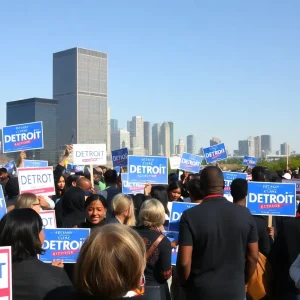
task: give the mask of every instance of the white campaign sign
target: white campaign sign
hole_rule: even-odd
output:
[[[36,168],[17,168],[19,186],[20,194],[27,193],[32,193],[38,195],[43,195],[47,196],[51,195],[55,195],[54,179],[53,174],[53,167],[40,167]]]
[[[170,157],[169,158],[170,164],[170,168],[173,170],[179,169],[180,164],[181,160],[181,156],[172,156]]]
[[[56,222],[55,211],[53,210],[48,210],[40,212],[40,215],[42,219],[43,223],[43,228],[48,229],[53,229],[57,228]]]
[[[106,163],[106,145],[104,144],[74,144],[73,147],[73,164],[78,165],[105,165]]]

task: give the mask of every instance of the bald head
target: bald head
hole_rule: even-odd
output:
[[[92,188],[92,184],[90,180],[84,177],[80,177],[76,182],[76,186],[81,188],[85,191],[90,190]]]
[[[224,178],[221,169],[215,166],[209,166],[205,168],[204,168],[201,173],[200,182],[201,188],[204,194],[204,196],[207,196],[213,194],[222,194],[223,196],[224,190]]]

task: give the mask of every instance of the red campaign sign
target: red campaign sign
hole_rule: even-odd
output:
[[[0,247],[0,296],[1,300],[2,298],[6,300],[12,300],[12,280],[11,259],[11,247]]]

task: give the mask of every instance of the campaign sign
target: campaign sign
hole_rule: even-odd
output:
[[[223,172],[224,180],[225,183],[224,194],[231,194],[231,190],[230,186],[233,180],[238,178],[247,179],[247,175],[246,173],[230,172]]]
[[[127,173],[123,173],[121,174],[122,186],[122,193],[125,194],[140,194],[138,193],[144,194],[144,190],[145,184],[143,183],[139,183],[129,182],[128,179],[128,175]]]
[[[51,195],[55,195],[54,179],[53,174],[53,167],[28,168],[17,168],[18,174],[18,178],[20,194],[27,193],[32,193],[38,195],[43,195],[47,196]]]
[[[66,169],[70,172],[74,172],[75,173],[80,172],[84,172],[84,170],[85,166],[83,164],[82,166],[80,165],[69,164],[71,163],[68,164]]]
[[[178,241],[179,232],[171,231],[164,231],[166,232],[162,232],[169,240],[171,242],[175,241],[179,242]],[[178,250],[178,245],[176,248],[172,248],[171,257],[171,265],[176,265]]]
[[[44,255],[40,255],[40,260],[44,262],[50,263],[54,260],[63,260],[64,263],[76,263],[81,247],[84,242],[90,233],[90,229],[74,228],[62,228],[58,229],[44,229],[45,236],[45,240],[42,249],[46,250]]]
[[[112,151],[112,157],[113,167],[120,167],[127,166],[128,149],[127,148],[123,148],[118,150]]]
[[[42,122],[35,122],[33,123],[27,123],[9,126],[3,127],[2,134],[3,153],[17,152],[37,149],[41,149],[44,147],[43,142],[43,126]]]
[[[0,220],[6,213],[7,212],[5,199],[2,187],[0,184]]]
[[[169,224],[169,231],[179,231],[179,226],[181,217],[183,212],[188,209],[197,205],[198,205],[198,203],[194,203],[178,202],[173,202],[171,212]]]
[[[56,221],[55,210],[47,210],[45,211],[41,211],[40,213],[41,219],[42,217],[43,227],[45,229],[53,229],[57,228]]]
[[[106,165],[106,145],[104,144],[74,144],[73,147],[73,162],[74,164],[83,165]]]
[[[7,247],[0,247],[0,299],[3,300],[12,300],[12,272],[11,251],[11,247],[9,246]]]
[[[179,169],[181,160],[181,156],[179,154],[178,156],[177,155],[169,157],[170,166],[171,170],[175,170]]]
[[[11,161],[2,166],[5,168],[6,168],[8,173],[13,173],[16,169],[15,161]]]
[[[254,168],[258,162],[259,158],[248,156],[244,156],[243,163],[241,163],[245,166],[247,166],[251,168]]]
[[[299,195],[300,193],[300,179],[294,179],[290,180],[286,179],[283,179],[282,182],[285,183],[294,183],[296,186],[296,194]]]
[[[215,162],[226,159],[227,158],[227,154],[224,143],[222,143],[210,147],[204,148],[203,149],[203,153],[206,160],[207,164]]]
[[[24,160],[23,163],[23,167],[27,168],[30,167],[47,167],[48,165],[48,161],[38,160]]]
[[[287,216],[294,217],[296,214],[296,188],[295,184],[285,183],[279,183],[257,182],[248,182],[248,187],[247,206],[250,211],[253,215],[266,215],[283,216]]]
[[[200,156],[187,153],[183,153],[181,157],[181,159],[179,169],[193,173],[198,173],[200,169],[201,164],[203,159],[203,156]]]
[[[128,155],[128,181],[132,182],[141,183],[167,184],[168,184],[168,157],[144,156],[134,156]]]

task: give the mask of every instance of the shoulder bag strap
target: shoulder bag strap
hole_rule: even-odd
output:
[[[148,258],[152,255],[154,251],[158,246],[159,244],[165,236],[162,233],[157,239],[150,247],[147,251],[146,254],[146,260],[148,260]]]

